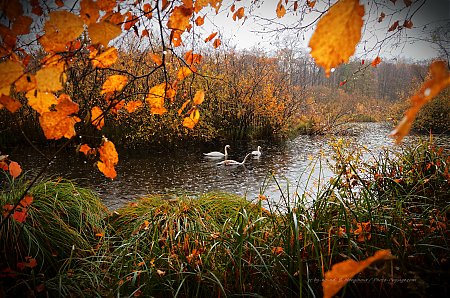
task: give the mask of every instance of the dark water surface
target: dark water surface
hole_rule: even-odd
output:
[[[127,202],[151,193],[184,192],[202,193],[215,190],[224,191],[246,196],[250,200],[255,199],[261,191],[274,202],[280,200],[280,188],[284,194],[298,192],[313,192],[317,187],[317,179],[327,179],[331,173],[324,157],[321,164],[315,157],[321,154],[325,156],[330,154],[330,137],[318,136],[301,136],[281,144],[272,144],[262,141],[244,145],[232,144],[229,159],[242,161],[246,153],[256,149],[259,144],[262,148],[261,158],[250,158],[244,166],[225,167],[216,164],[222,159],[209,159],[204,157],[202,152],[196,149],[183,151],[165,152],[136,151],[119,153],[119,162],[116,168],[118,176],[112,181],[101,174],[95,166],[95,161],[85,159],[82,154],[78,155],[72,150],[61,153],[52,163],[45,175],[74,179],[81,185],[90,187],[99,193],[107,206],[113,209],[119,207]],[[355,124],[357,133],[349,138],[375,152],[382,147],[393,147],[393,141],[388,136],[391,127],[382,123]],[[23,170],[28,171],[28,177],[33,177],[45,165],[45,159],[37,154],[32,148],[18,148],[9,153],[11,160],[19,162]],[[436,143],[450,148],[450,136],[435,136]],[[419,136],[408,136],[405,142],[416,142]],[[213,151],[223,151],[223,145],[219,148],[209,148]]]

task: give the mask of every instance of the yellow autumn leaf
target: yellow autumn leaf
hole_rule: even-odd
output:
[[[121,27],[106,21],[91,24],[88,28],[89,36],[91,39],[92,44],[97,44],[97,43],[101,44],[106,48],[109,42],[118,36],[122,33]]]
[[[16,90],[16,92],[27,92],[33,89],[35,89],[37,84],[35,76],[30,74],[24,74],[24,75],[20,77],[21,78],[14,83]]]
[[[189,116],[190,117],[185,117],[183,122],[183,126],[188,128],[193,129],[196,124],[198,123],[200,116],[200,114],[198,110],[197,109],[193,109]]]
[[[64,137],[69,139],[76,135],[74,125],[81,120],[71,114],[77,113],[79,109],[78,104],[72,102],[69,96],[65,94],[61,94],[56,105],[54,110],[48,112],[44,112],[39,118],[39,121],[42,128],[47,139],[54,139],[56,140]]]
[[[147,102],[151,108],[151,113],[154,114],[163,114],[167,111],[164,106],[164,101],[166,93],[166,84],[162,83],[151,88],[148,95],[147,94],[146,100]]]
[[[0,78],[1,76],[0,84],[0,88],[7,87],[15,81],[18,80],[23,73],[23,68],[22,64],[16,61],[7,60],[7,61],[0,63]]]
[[[182,80],[184,79],[192,73],[193,72],[189,69],[191,68],[185,67],[181,67],[178,72],[177,75],[177,79],[181,81]]]
[[[84,29],[82,19],[78,16],[67,11],[54,11],[49,13],[49,20],[45,23],[44,28],[45,34],[38,40],[47,52],[60,52],[66,50],[66,44],[71,41],[80,36]]]
[[[364,6],[359,4],[359,0],[340,0],[334,5],[328,11],[318,22],[317,27],[310,40],[309,45],[311,49],[311,55],[317,64],[324,67],[327,77],[330,75],[331,69],[339,65],[348,61],[355,51],[356,46],[361,37],[361,31],[363,24]]]
[[[118,163],[118,154],[113,143],[105,138],[104,137],[103,143],[98,149],[100,156],[101,161],[97,162],[97,166],[102,173],[107,177],[113,179],[117,176],[114,166]]]
[[[350,259],[336,264],[332,266],[332,270],[325,272],[324,281],[322,281],[323,293],[323,298],[330,298],[337,294],[341,288],[343,288],[351,278],[368,267],[374,262],[379,260],[388,259],[392,257],[390,250],[379,250],[373,256],[359,262]]]
[[[55,92],[61,90],[66,79],[66,76],[64,72],[64,65],[61,63],[57,64],[53,64],[49,66],[45,66],[37,72],[35,76],[36,80],[37,90],[44,92]]]
[[[417,114],[424,105],[450,85],[450,75],[445,62],[443,61],[434,61],[429,68],[429,79],[423,83],[420,89],[410,98],[411,106],[406,112],[404,117],[394,130],[391,132],[390,136],[394,138],[397,144],[401,142],[404,136],[408,134],[411,128],[413,122]]]
[[[81,0],[80,5],[80,15],[83,20],[87,25],[94,24],[100,16],[99,12],[99,8],[97,4],[98,3],[91,0]]]
[[[110,75],[106,80],[102,86],[102,88],[99,94],[103,94],[111,92],[120,91],[124,88],[128,81],[127,77],[123,75]]]
[[[43,113],[48,112],[50,111],[50,107],[57,104],[57,99],[55,95],[51,93],[45,92],[41,92],[36,90],[32,90],[28,92],[27,91],[26,96],[28,100],[28,105],[30,106],[40,114],[42,115]]]
[[[112,65],[117,61],[118,57],[118,52],[116,48],[115,47],[111,47],[107,49],[107,50],[100,54],[93,57],[91,61],[93,67],[104,68],[108,67]]]
[[[195,95],[193,101],[195,105],[200,105],[204,100],[205,94],[203,90],[198,90]]]
[[[142,102],[140,101],[131,101],[127,103],[125,108],[129,114],[134,112],[142,106]]]

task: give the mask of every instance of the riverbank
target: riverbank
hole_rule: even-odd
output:
[[[448,260],[450,231],[448,227],[450,182],[449,167],[450,157],[430,144],[423,143],[404,149],[400,155],[380,154],[373,163],[359,162],[341,144],[336,144],[336,165],[334,178],[318,186],[319,191],[311,202],[300,193],[292,195],[286,189],[279,189],[285,194],[277,204],[268,201],[264,193],[251,201],[228,193],[180,194],[176,196],[154,195],[132,202],[114,212],[107,211],[95,193],[63,180],[44,181],[34,186],[28,194],[34,199],[20,204],[27,217],[21,222],[14,216],[7,219],[1,230],[1,285],[4,296],[24,295],[77,297],[110,296],[156,296],[202,297],[238,295],[285,296],[321,296],[323,275],[335,264],[348,259],[363,260],[383,249],[389,249],[395,258],[377,262],[351,279],[341,294],[345,296],[445,296],[449,294],[450,264]],[[1,203],[4,212],[20,194],[27,181],[9,180],[2,184]]]

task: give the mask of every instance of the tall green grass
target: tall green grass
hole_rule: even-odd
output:
[[[108,214],[96,198],[81,204],[77,197],[86,198],[90,192],[76,187],[66,182],[50,181],[42,183],[32,191],[34,198],[44,198],[42,203],[33,202],[29,220],[19,225],[12,221],[7,235],[20,235],[20,231],[12,229],[12,224],[29,229],[28,237],[40,243],[40,250],[61,246],[57,262],[39,261],[34,276],[39,276],[38,272],[45,272],[46,266],[58,271],[44,281],[39,280],[51,296],[146,297],[217,297],[240,296],[265,297],[317,297],[322,295],[322,282],[325,273],[335,264],[350,258],[357,261],[365,259],[381,249],[390,249],[395,259],[377,262],[359,274],[338,294],[343,297],[378,296],[444,296],[449,294],[448,282],[450,275],[448,256],[450,251],[448,220],[450,212],[450,176],[448,170],[450,158],[445,152],[427,143],[405,148],[399,152],[385,151],[373,155],[371,161],[367,162],[360,158],[366,151],[341,142],[335,142],[332,166],[336,172],[331,179],[317,184],[317,193],[306,195],[306,189],[298,188],[293,192],[280,186],[280,202],[264,201],[264,192],[253,203],[242,197],[226,193],[149,195]],[[22,255],[40,255],[23,251],[24,244],[10,246]],[[51,235],[45,244],[42,240],[42,234]],[[16,237],[8,243],[29,243],[18,241]],[[76,250],[70,249],[76,241]]]

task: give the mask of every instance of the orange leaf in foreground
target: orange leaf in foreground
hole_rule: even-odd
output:
[[[181,67],[178,72],[177,75],[177,79],[181,81],[182,80],[184,79],[192,73],[193,72],[189,69],[191,68],[185,67]]]
[[[117,152],[113,143],[105,138],[104,139],[103,143],[98,149],[100,156],[100,160],[102,161],[97,162],[97,166],[102,173],[107,177],[113,179],[117,176],[114,166],[118,163],[118,156]]]
[[[183,126],[192,129],[198,123],[200,116],[200,114],[198,110],[197,109],[193,109],[189,116],[190,117],[185,117],[183,122]]]
[[[84,30],[83,23],[82,19],[78,16],[67,11],[54,11],[49,13],[50,19],[45,23],[44,28],[45,34],[38,40],[47,52],[58,52],[66,50],[66,44],[71,41],[77,38]]]
[[[66,76],[64,72],[64,64],[60,63],[56,63],[49,66],[45,66],[37,72],[35,78],[36,78],[37,90],[45,92],[53,92],[61,90],[63,88],[63,84],[66,79]]]
[[[169,18],[167,25],[167,27],[171,29],[175,29],[183,31],[187,28],[190,22],[190,18],[193,12],[193,7],[178,6],[173,9],[173,10]]]
[[[106,49],[109,42],[114,39],[122,33],[121,27],[109,22],[103,21],[105,22],[100,22],[91,24],[88,29],[89,35],[93,44],[101,43]]]
[[[99,17],[99,9],[97,3],[92,0],[81,0],[80,7],[80,15],[81,17],[87,25],[94,24],[97,20]]]
[[[202,26],[204,23],[204,17],[198,16],[195,21],[195,24],[198,26]]]
[[[83,153],[87,156],[91,154],[92,154],[93,150],[91,147],[86,144],[84,144],[80,146],[78,151]]]
[[[221,40],[218,38],[216,38],[213,43],[213,46],[214,48],[218,48],[221,44]]]
[[[332,266],[332,270],[325,273],[325,277],[322,283],[324,298],[330,298],[337,294],[347,283],[351,278],[357,274],[362,271],[374,262],[379,260],[388,259],[392,257],[390,250],[379,250],[373,256],[359,262],[357,262],[351,259],[338,263]]]
[[[381,63],[382,59],[381,58],[377,56],[371,63],[372,68],[373,67],[377,67],[376,66]]]
[[[195,105],[197,105],[201,104],[204,100],[205,94],[203,90],[198,90],[195,95],[193,100]]]
[[[218,33],[219,32],[216,32],[212,33],[204,40],[206,42],[204,43],[211,41]]]
[[[22,170],[20,165],[17,162],[11,161],[9,165],[9,171],[12,177],[16,178],[17,177],[21,174]]]
[[[324,68],[327,77],[331,74],[331,69],[339,65],[348,61],[350,56],[355,52],[355,48],[361,37],[361,31],[363,24],[364,6],[359,4],[359,0],[340,0],[334,5],[328,11],[318,22],[317,27],[310,40],[309,45],[311,49],[311,56],[315,59],[316,63]]]
[[[151,52],[150,57],[155,64],[159,66],[160,65],[162,64],[162,60],[160,56],[154,53],[152,53]]]
[[[0,78],[1,76],[0,84],[0,88],[6,87],[13,83],[15,81],[20,78],[23,73],[23,67],[21,63],[15,61],[7,60],[7,61],[0,63]]]
[[[43,113],[39,118],[40,124],[42,128],[47,139],[59,139],[65,137],[69,139],[76,135],[74,125],[81,120],[77,117],[71,115],[78,112],[79,108],[77,104],[71,101],[70,97],[66,94],[61,94],[55,107],[55,111],[51,111]]]
[[[98,106],[94,106],[91,110],[91,122],[99,131],[104,125],[104,121],[105,123],[103,112]]]
[[[142,106],[142,102],[140,101],[131,101],[127,103],[125,109],[126,109],[128,113],[132,113],[136,111],[138,108]]]
[[[394,130],[391,132],[390,136],[394,138],[396,143],[400,143],[404,136],[406,136],[409,132],[412,124],[417,114],[422,107],[424,105],[437,95],[443,90],[450,85],[450,75],[445,62],[443,61],[435,61],[429,66],[430,78],[424,82],[418,92],[411,97],[410,100],[412,106],[407,110],[404,117]]]
[[[28,92],[27,91],[26,96],[28,100],[28,105],[32,107],[35,110],[41,115],[46,112],[49,112],[52,105],[57,104],[57,99],[55,95],[51,93],[45,92],[41,92],[34,90],[32,90]]]
[[[280,0],[277,5],[276,12],[278,18],[282,18],[286,13],[286,10],[282,3],[282,0]]]
[[[22,105],[21,105],[20,101],[17,100],[6,95],[1,94],[0,97],[0,110],[1,108],[2,110],[3,106],[7,109],[12,113],[13,113],[19,109]]]
[[[127,77],[123,75],[110,75],[106,80],[102,86],[102,88],[100,94],[103,94],[111,92],[120,91],[124,88],[128,81]]]
[[[118,58],[118,53],[116,48],[114,47],[110,47],[104,52],[94,57],[91,61],[91,62],[94,67],[105,68],[110,66],[114,64]]]
[[[166,83],[162,83],[151,88],[146,98],[147,103],[150,105],[152,114],[159,114],[159,115],[163,114],[167,111],[165,107],[164,106],[164,102],[165,98],[173,99],[175,95],[175,90],[170,87],[171,86],[166,86]]]

